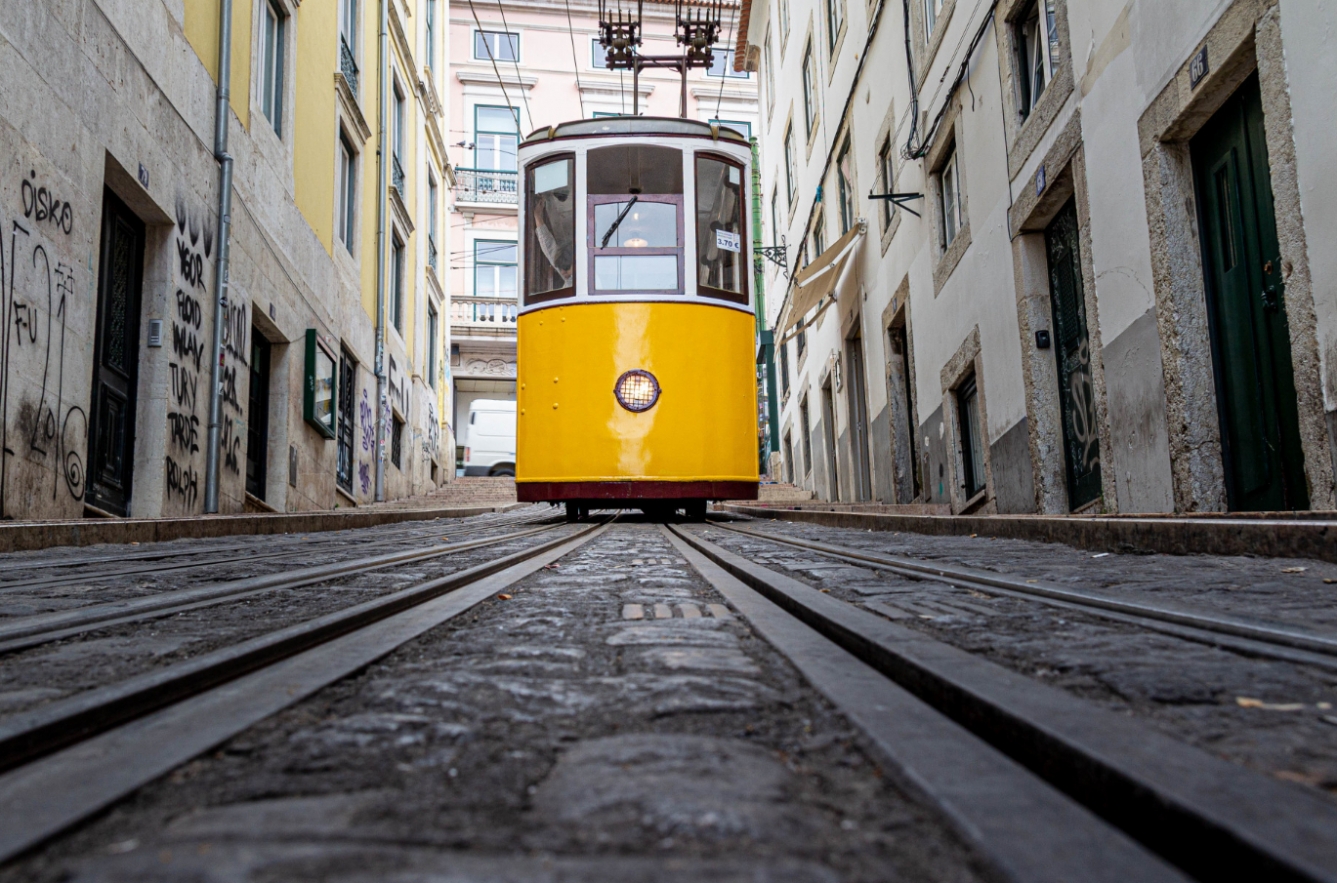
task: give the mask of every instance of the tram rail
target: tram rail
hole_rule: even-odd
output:
[[[609,526],[608,519],[504,556],[182,662],[43,705],[0,721],[0,823],[0,863],[42,843],[174,767],[462,613],[597,536]],[[447,553],[442,550],[409,554],[382,566]],[[527,532],[532,535],[556,529],[556,525]],[[496,537],[473,544],[497,543]]]
[[[756,539],[815,552],[834,560],[882,570],[916,579],[931,578],[953,587],[982,590],[1068,609],[1073,609],[1197,642],[1230,649],[1247,655],[1315,665],[1337,671],[1337,635],[1311,631],[1286,624],[1252,621],[1157,604],[1113,598],[1105,594],[1028,580],[959,565],[948,565],[907,556],[878,554],[754,530],[717,520],[711,525]]]
[[[1030,798],[1005,767],[974,753],[848,662],[836,661],[811,638],[786,634],[766,608],[777,608],[914,697],[1153,852],[1200,880],[1337,881],[1337,806],[1322,797],[1237,766],[1113,712],[838,599],[705,540],[696,533],[676,525],[665,528],[692,564],[885,750],[909,780],[926,792],[991,854],[1026,879],[1092,879],[1070,867],[1056,870],[1034,855],[1036,848],[1062,851],[1069,842],[1061,829],[1048,846],[1030,823],[1052,832],[1052,809],[1042,796]],[[1115,858],[1114,871],[1125,879],[1157,879],[1118,866],[1126,855],[1115,841],[1093,846]],[[974,783],[961,782],[956,769],[963,766],[981,775]],[[841,685],[852,677],[864,690],[851,692]],[[1019,788],[1011,804],[997,792]]]

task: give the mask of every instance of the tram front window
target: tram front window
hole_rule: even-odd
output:
[[[528,217],[525,251],[525,294],[527,303],[535,303],[569,296],[574,293],[575,218],[574,211],[574,160],[569,154],[528,166],[526,177],[526,212]]]
[[[739,165],[713,156],[699,156],[697,160],[696,205],[697,225],[698,283],[701,294],[746,304],[746,264],[743,258],[744,241],[743,210],[744,205],[743,170]]]
[[[602,294],[642,292],[679,293],[683,290],[682,278],[683,232],[682,226],[683,194],[682,153],[676,149],[644,145],[630,145],[595,149],[588,154],[589,250],[593,292]]]

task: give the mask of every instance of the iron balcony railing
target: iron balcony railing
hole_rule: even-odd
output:
[[[501,329],[514,329],[517,321],[518,303],[515,299],[475,297],[451,299],[451,323],[453,327],[487,327]]]
[[[427,238],[428,248],[428,265],[434,273],[439,273],[438,260],[438,250],[433,237],[430,233]]]
[[[518,200],[517,182],[519,174],[515,171],[480,169],[457,168],[454,191],[457,202],[516,204]]]
[[[401,199],[406,198],[405,191],[405,173],[399,155],[396,153],[392,155],[392,186],[399,194]]]
[[[359,93],[359,70],[354,55],[345,38],[341,37],[341,72],[350,89],[356,98]]]

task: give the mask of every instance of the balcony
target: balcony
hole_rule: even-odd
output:
[[[405,193],[405,173],[398,152],[392,155],[392,186],[399,194],[401,199],[406,198]]]
[[[518,201],[518,173],[514,171],[464,168],[455,168],[456,184],[454,188],[456,202],[515,205]]]
[[[433,237],[430,233],[427,238],[428,250],[428,265],[434,273],[439,273],[438,258],[438,250]]]
[[[341,37],[340,41],[341,51],[340,56],[341,72],[348,86],[354,97],[359,96],[359,72],[354,55],[345,38]]]
[[[455,297],[451,301],[450,319],[452,329],[463,329],[491,331],[505,335],[515,333],[519,303],[514,299],[507,299],[483,297]]]

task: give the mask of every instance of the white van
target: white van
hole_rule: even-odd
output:
[[[516,426],[516,401],[479,399],[473,401],[470,406],[464,455],[464,476],[515,476]]]

